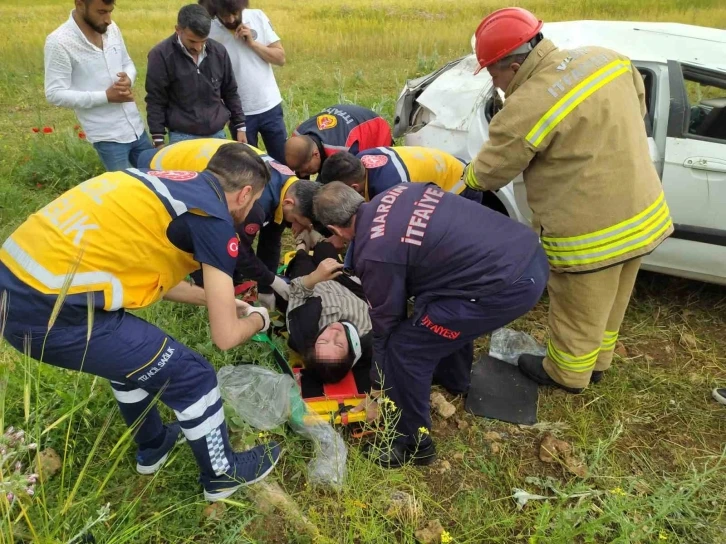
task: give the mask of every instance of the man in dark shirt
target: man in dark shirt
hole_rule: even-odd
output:
[[[345,263],[360,279],[370,307],[373,336],[372,396],[383,390],[401,411],[396,430],[399,435],[389,449],[368,452],[384,467],[397,467],[410,460],[417,464],[428,464],[435,459],[435,449],[429,433],[431,427],[429,398],[432,381],[441,385],[453,394],[465,394],[469,389],[474,339],[505,325],[529,311],[539,301],[548,277],[548,263],[535,232],[501,214],[442,190],[434,184],[406,183],[396,185],[366,203],[361,195],[340,181],[324,185],[314,198],[314,212],[317,219],[340,237],[352,242]],[[367,398],[356,410],[366,409],[370,415],[376,406]],[[407,299],[415,297],[413,315],[407,316]]]
[[[226,50],[222,45],[208,38],[212,19],[202,5],[192,4],[183,7],[179,12],[176,32],[153,48],[148,55],[148,68],[146,80],[146,98],[148,123],[154,146],[159,147],[164,145],[164,137],[168,129],[170,143],[191,139],[212,137],[225,138],[225,127],[229,121],[233,137],[240,142],[246,143],[245,120],[230,59]]]

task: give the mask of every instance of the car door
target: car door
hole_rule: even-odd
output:
[[[726,72],[670,61],[668,65],[671,103],[666,141],[663,174],[663,184],[676,228],[675,238],[712,243],[716,245],[726,246],[726,155]]]

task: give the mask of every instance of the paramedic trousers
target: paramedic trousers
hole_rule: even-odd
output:
[[[396,430],[399,435],[396,440],[410,445],[417,444],[423,438],[421,429],[429,430],[431,426],[430,409],[430,390],[432,382],[440,385],[453,394],[464,394],[469,390],[474,340],[507,324],[525,314],[535,306],[544,291],[549,271],[547,260],[543,251],[539,249],[524,273],[512,284],[501,291],[476,300],[452,298],[439,298],[424,303],[423,307],[414,307],[413,317],[401,322],[392,332],[386,345],[385,359],[381,367],[383,389],[399,410],[400,414]]]
[[[610,367],[619,332],[634,286],[641,262],[639,258],[603,270],[580,274],[551,274],[548,284],[548,292],[550,301],[549,314],[550,337],[544,362],[544,368],[548,375],[559,383],[571,388],[587,388],[593,370],[604,371]]]
[[[121,311],[108,312],[96,309],[89,340],[87,323],[73,325],[58,322],[49,332],[47,326],[19,324],[17,319],[12,319],[13,308],[18,299],[10,301],[10,315],[3,335],[13,347],[22,352],[28,347],[32,357],[43,362],[57,367],[89,373],[109,380],[121,413],[128,426],[135,428],[134,439],[139,445],[156,440],[165,429],[155,405],[157,399],[173,410],[200,466],[201,474],[211,478],[223,475],[233,461],[233,452],[228,439],[221,398],[214,369],[202,356],[177,341],[155,326],[131,314]]]

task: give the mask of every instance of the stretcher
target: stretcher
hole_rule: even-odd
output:
[[[294,379],[308,408],[312,411],[335,425],[347,426],[366,422],[366,411],[350,413],[351,409],[359,404],[366,396],[366,392],[370,389],[369,370],[364,366],[356,367],[342,380],[335,384],[324,384],[311,375],[306,375],[302,357],[298,353],[291,351],[287,357],[273,339],[276,335],[287,343],[287,332],[284,327],[284,319],[280,315],[279,326],[270,328],[269,333],[259,333],[251,338],[255,341],[264,343],[271,347],[273,358],[280,371],[289,375]],[[256,298],[256,285],[248,287],[247,282],[237,288],[246,287],[236,295],[242,294],[246,302],[252,303]],[[292,251],[285,254],[283,263],[278,270],[278,274],[283,274],[296,252]]]

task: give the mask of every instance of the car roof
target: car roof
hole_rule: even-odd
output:
[[[545,23],[542,31],[545,37],[551,39],[559,48],[570,49],[587,45],[605,47],[619,52],[636,61],[646,61],[664,63],[670,60],[722,70],[726,70],[726,30],[674,23],[654,23],[619,21],[602,21],[582,20],[573,21]]]

